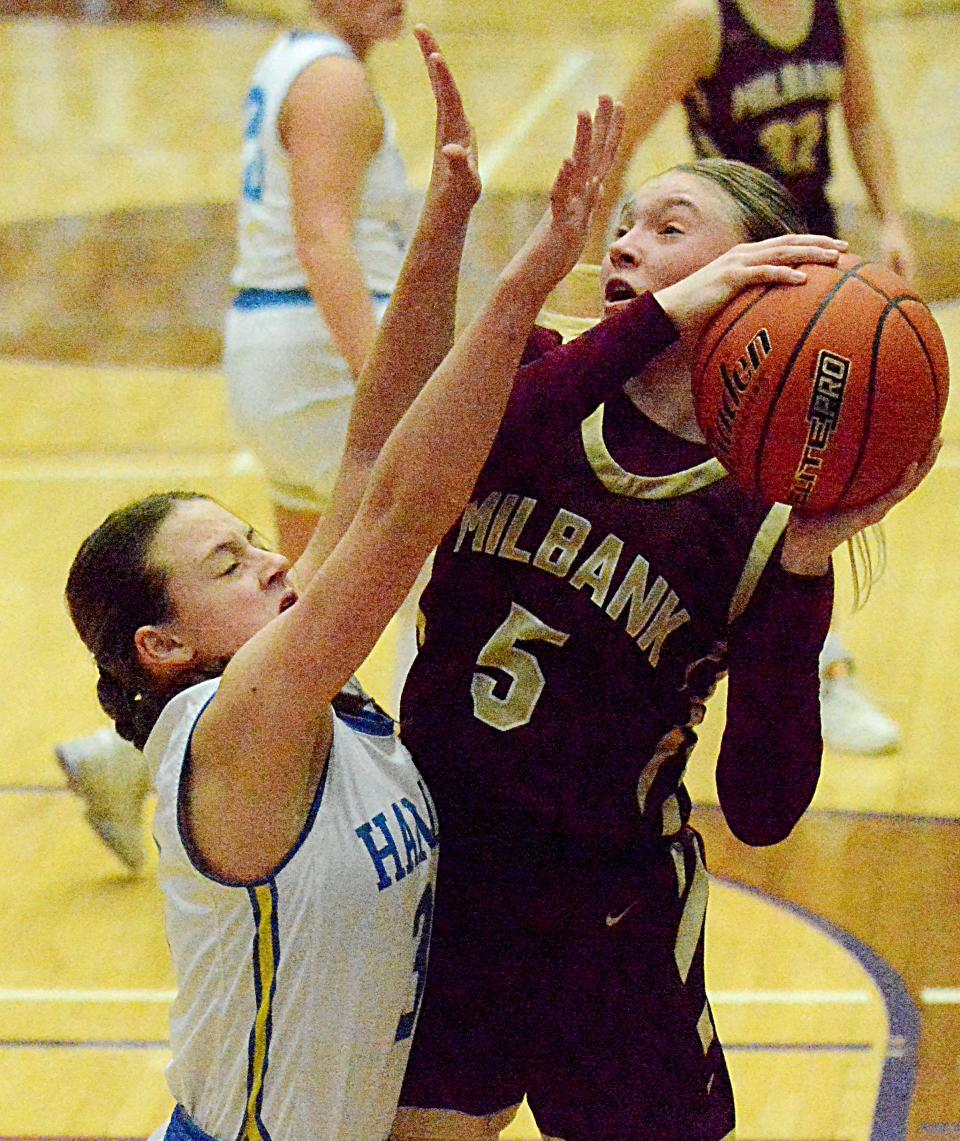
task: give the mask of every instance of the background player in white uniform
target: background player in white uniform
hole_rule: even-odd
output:
[[[370,86],[364,62],[375,43],[399,35],[404,19],[403,0],[314,0],[311,26],[281,34],[256,66],[247,98],[242,187],[238,216],[238,262],[232,279],[239,291],[226,319],[224,368],[232,412],[239,434],[261,461],[268,479],[281,551],[293,561],[302,552],[329,497],[341,455],[356,380],[396,282],[408,242],[413,199],[390,118]],[[56,755],[73,789],[85,800],[87,818],[101,839],[133,871],[144,862],[142,808],[150,783],[145,763],[108,728],[57,746]],[[393,705],[414,650],[415,602],[410,600],[396,620]]]
[[[470,131],[450,76],[426,31],[419,33],[438,101],[437,148],[426,205],[391,308],[361,377],[344,458],[329,508],[294,568],[239,519],[206,497],[183,492],[155,495],[115,512],[85,541],[71,569],[66,595],[73,620],[101,670],[97,694],[121,735],[147,751],[157,775],[161,881],[167,901],[167,931],[178,979],[170,1082],[179,1107],[163,1133],[168,1138],[274,1138],[288,1141],[376,1141],[390,1130],[426,970],[437,829],[428,795],[389,721],[344,688],[409,589],[423,562],[465,504],[503,413],[530,325],[549,292],[577,260],[601,177],[611,161],[623,119],[608,98],[601,100],[595,122],[581,112],[573,152],[556,179],[550,210],[499,280],[491,299],[445,358],[452,337],[457,278],[469,214],[480,191]]]
[[[404,16],[402,0],[315,0],[311,27],[282,33],[256,66],[248,94],[243,183],[238,214],[238,261],[232,278],[239,291],[226,320],[224,366],[232,411],[240,434],[264,464],[274,504],[281,550],[291,559],[299,556],[328,500],[342,450],[354,386],[399,273],[407,243],[412,197],[390,119],[372,90],[364,62],[374,44],[399,34]]]

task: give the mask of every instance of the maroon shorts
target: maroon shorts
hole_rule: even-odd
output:
[[[640,878],[611,890],[599,883],[581,897],[575,923],[567,908],[562,931],[491,922],[505,911],[495,898],[441,866],[427,983],[400,1104],[487,1115],[519,1102],[525,1093],[543,1133],[568,1141],[717,1141],[734,1129],[733,1099],[722,1051],[705,1008],[702,930],[683,979],[675,946],[690,888],[679,894],[675,863],[667,847]],[[686,829],[683,858],[693,872],[700,837]]]

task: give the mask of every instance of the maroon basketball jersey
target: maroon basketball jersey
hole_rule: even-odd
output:
[[[564,355],[576,342],[541,358],[541,374],[554,367],[557,397],[548,386],[529,397],[522,368],[509,413],[465,513],[441,543],[422,603],[422,645],[408,677],[402,701],[402,733],[435,794],[444,842],[445,883],[453,901],[476,874],[489,889],[522,874],[517,906],[534,907],[538,890],[548,908],[556,904],[549,881],[563,880],[567,903],[578,895],[573,881],[634,857],[639,844],[679,831],[690,807],[680,782],[705,700],[726,667],[732,609],[752,582],[748,567],[763,560],[772,545],[757,539],[769,509],[746,499],[702,445],[682,441],[641,414],[618,385],[590,415],[564,419]],[[829,614],[830,584],[818,581],[813,595],[797,606],[798,652],[814,686],[800,728],[796,763],[807,775],[820,759],[815,660]],[[536,883],[536,853],[540,845],[550,871]],[[774,772],[779,765],[766,753],[763,760]]]
[[[794,194],[814,232],[834,232],[834,218],[824,190],[831,174],[827,132],[827,112],[842,94],[844,57],[842,28],[835,0],[815,0],[809,35],[790,51],[771,44],[748,21],[735,0],[719,0],[722,46],[714,76],[700,81],[684,101],[689,129],[696,151],[700,156],[720,156],[747,162],[772,174]]]

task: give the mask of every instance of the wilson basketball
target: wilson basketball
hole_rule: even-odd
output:
[[[865,504],[894,487],[911,462],[923,459],[938,432],[948,393],[948,360],[941,331],[928,308],[900,277],[883,267],[845,253],[837,266],[806,265],[807,282],[794,286],[762,286],[745,291],[714,318],[699,338],[692,377],[697,420],[711,450],[745,491],[769,502],[779,501],[816,512]]]

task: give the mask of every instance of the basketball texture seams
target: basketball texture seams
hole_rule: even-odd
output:
[[[862,505],[893,487],[911,462],[922,459],[938,430],[947,399],[948,367],[943,338],[930,311],[907,285],[890,271],[851,255],[841,255],[838,266],[809,265],[806,282],[797,286],[762,286],[743,292],[708,325],[697,344],[692,381],[697,418],[709,446],[738,483],[753,496],[815,511]]]

